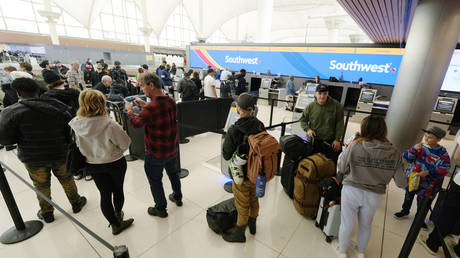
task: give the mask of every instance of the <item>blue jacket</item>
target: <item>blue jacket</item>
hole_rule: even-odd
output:
[[[172,86],[172,80],[170,78],[170,73],[167,69],[163,69],[161,72],[161,73],[160,77],[162,81],[164,86]]]
[[[296,93],[295,88],[294,82],[292,80],[288,80],[287,84],[286,85],[286,95],[290,95],[295,96]]]

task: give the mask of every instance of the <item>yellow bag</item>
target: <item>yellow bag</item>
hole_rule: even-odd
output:
[[[408,188],[409,192],[411,192],[417,190],[418,190],[420,181],[420,176],[418,176],[418,172],[411,172],[409,179],[409,184]]]

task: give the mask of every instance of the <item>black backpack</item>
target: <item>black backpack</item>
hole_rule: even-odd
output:
[[[280,141],[281,149],[290,160],[298,161],[300,159],[311,155],[314,154],[314,148],[312,144],[308,143],[305,141],[300,137],[296,135],[285,135],[280,138]]]
[[[235,204],[234,198],[231,198],[213,206],[208,208],[206,216],[208,225],[215,233],[219,234],[223,234],[228,230],[235,226],[237,219],[237,210]]]
[[[116,67],[110,71],[110,76],[111,76],[114,83],[116,84],[120,84],[124,86],[126,86],[126,72],[120,68]]]

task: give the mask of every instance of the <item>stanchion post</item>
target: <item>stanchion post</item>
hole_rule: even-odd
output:
[[[0,236],[0,241],[4,244],[10,244],[19,242],[29,238],[41,231],[43,224],[41,221],[29,221],[25,223],[24,222],[21,215],[14,198],[5,175],[3,168],[0,164],[0,189],[9,211],[15,226],[11,228]]]
[[[425,196],[422,201],[420,209],[417,212],[414,219],[401,250],[399,254],[398,258],[406,258],[410,256],[411,251],[420,231],[422,225],[431,205],[433,198],[430,196]]]
[[[180,144],[178,144],[177,161],[177,166],[178,164],[177,168],[179,175],[179,176],[181,179],[187,177],[189,175],[189,171],[187,169],[183,168],[181,168],[181,163],[180,159],[181,161],[180,154]]]
[[[276,99],[271,99],[271,104],[270,119],[269,126],[272,126],[273,115],[274,105],[274,100]]]
[[[351,110],[347,110],[347,114],[344,127],[344,131],[342,137],[342,144],[343,144],[345,139],[345,135],[349,121],[349,117],[350,117]]]

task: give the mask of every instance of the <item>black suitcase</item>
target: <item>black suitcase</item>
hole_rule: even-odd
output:
[[[290,159],[294,160],[298,160],[304,157],[311,156],[314,152],[313,146],[300,137],[296,135],[285,135],[280,138],[280,144],[282,152]]]
[[[281,183],[285,191],[291,199],[293,199],[294,183],[294,178],[297,170],[298,164],[300,162],[292,160],[287,157],[285,157],[283,163],[283,165],[281,169]]]

